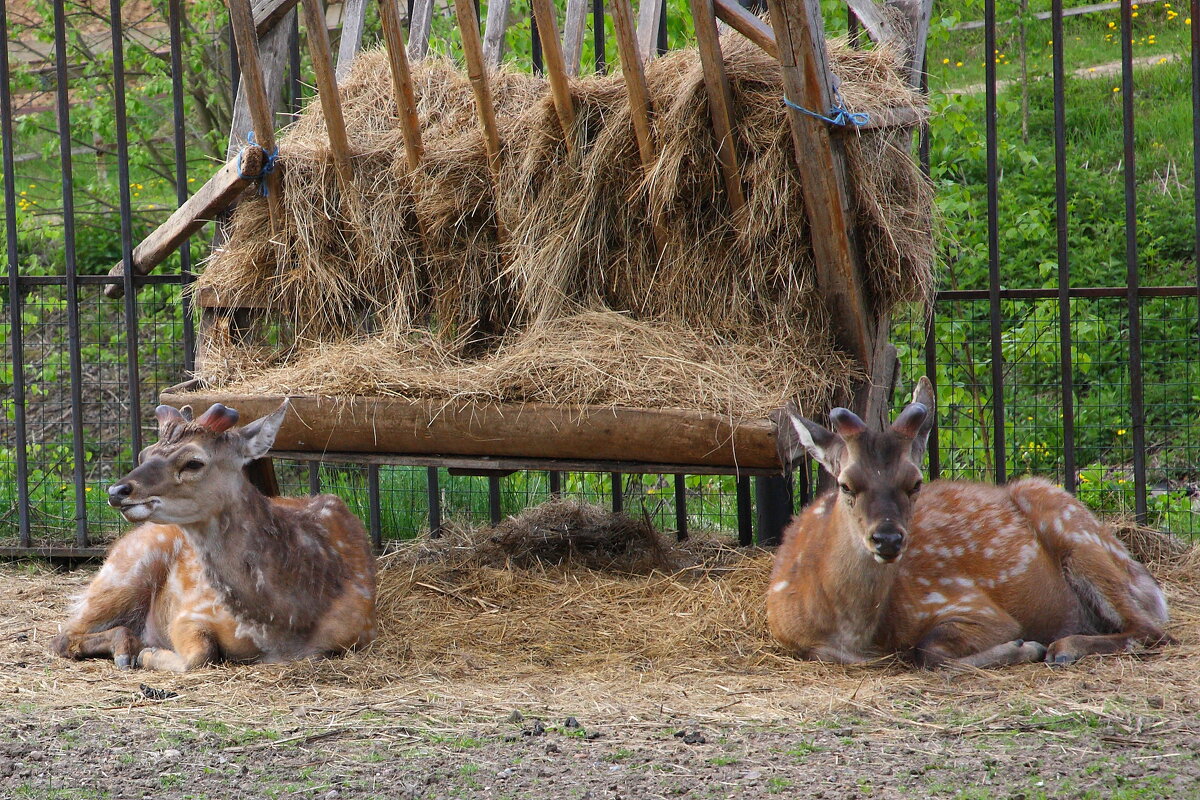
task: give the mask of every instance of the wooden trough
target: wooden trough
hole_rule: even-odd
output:
[[[367,397],[307,396],[291,396],[292,411],[276,442],[275,454],[300,459],[443,466],[484,475],[519,469],[779,475],[773,422],[691,410]],[[863,260],[852,222],[853,195],[838,127],[801,110],[837,107],[835,84],[827,62],[819,0],[771,0],[769,25],[731,0],[692,0],[691,6],[725,196],[733,220],[745,214],[741,169],[731,138],[735,115],[722,57],[718,25],[730,26],[780,62],[789,109],[788,116],[817,269],[816,288],[832,322],[834,339],[866,376],[841,400],[875,425],[883,421],[896,372],[895,350],[888,343],[888,315],[870,311]],[[279,173],[263,161],[274,146],[274,97],[278,97],[296,0],[228,0],[244,79],[236,103],[228,164],[134,252],[133,272],[145,276],[205,220],[214,219],[252,183],[267,182],[272,229],[281,212]],[[361,35],[365,1],[344,3],[341,48],[335,70],[319,0],[304,0],[303,7],[332,161],[341,189],[352,192],[351,150],[340,111],[338,80],[346,76]],[[483,37],[472,3],[456,0],[454,7],[463,42],[463,54],[494,182],[498,180],[501,145],[488,77],[501,60],[508,0],[490,2]],[[642,167],[649,170],[657,154],[643,62],[652,58],[662,5],[644,2],[637,24],[629,0],[609,0]],[[415,170],[425,156],[408,60],[426,56],[433,0],[416,0],[405,47],[397,0],[382,0],[380,12],[407,162]],[[565,33],[560,39],[552,2],[535,0],[533,7],[565,148],[570,149],[574,110],[567,79],[578,71],[586,0],[567,0]],[[909,48],[911,85],[919,85],[931,0],[896,0],[890,13],[872,0],[850,0],[848,5],[874,40]],[[237,409],[245,422],[273,411],[283,399],[279,394],[235,394],[193,381],[163,391],[162,403],[201,408],[217,401]],[[195,297],[202,313],[197,373],[203,374],[205,337],[219,318],[245,322],[255,310],[233,308],[209,291]],[[897,108],[874,114],[870,126],[909,129],[922,117],[915,109]],[[660,254],[666,234],[655,208],[648,215]],[[276,488],[268,461],[253,472],[263,489]],[[786,520],[787,497],[775,496],[776,521]],[[120,296],[123,285],[116,280],[104,290],[111,298]],[[260,132],[255,145],[245,141],[250,128]],[[502,243],[508,234],[496,220],[496,237]],[[128,265],[118,264],[109,274],[120,277]]]

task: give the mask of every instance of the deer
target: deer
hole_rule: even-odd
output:
[[[108,489],[108,503],[136,526],[112,545],[103,564],[75,604],[61,633],[52,640],[51,651],[70,659],[111,657],[117,667],[184,672],[216,662],[279,662],[342,653],[368,645],[377,635],[375,561],[363,524],[337,496],[327,494],[310,497],[267,497],[250,483],[242,467],[268,453],[290,407],[286,398],[276,411],[235,430],[239,412],[218,402],[193,421],[190,408],[157,407],[158,441],[141,452],[136,467]]]
[[[921,377],[909,403],[888,427],[876,432],[851,410],[836,407],[828,414],[832,430],[801,416],[792,404],[777,416],[777,445],[786,466],[807,452],[836,482],[789,523],[775,557],[766,600],[769,629],[776,642],[802,659],[852,664],[896,656],[919,667],[985,667],[1037,662],[1063,666],[1091,654],[1108,654],[1175,643],[1163,628],[1168,619],[1166,599],[1153,577],[1080,500],[1042,478],[1028,477],[1003,485],[941,479],[923,486],[921,466],[934,420],[934,393],[929,379]]]

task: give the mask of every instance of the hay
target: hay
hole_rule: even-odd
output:
[[[734,133],[749,207],[745,217],[731,220],[715,155],[702,69],[695,50],[679,50],[650,63],[647,74],[660,156],[647,174],[639,163],[627,96],[620,75],[584,77],[571,82],[577,119],[568,153],[544,79],[503,70],[490,75],[503,145],[499,185],[493,185],[467,79],[446,60],[425,61],[413,68],[426,155],[416,171],[406,161],[384,52],[360,55],[341,92],[356,174],[355,192],[341,197],[319,105],[314,101],[280,139],[285,213],[268,240],[265,201],[247,200],[235,211],[229,242],[213,255],[197,284],[232,304],[263,308],[284,327],[273,354],[249,349],[244,338],[212,342],[202,378],[214,387],[254,391],[264,386],[325,395],[358,394],[677,407],[759,417],[793,399],[805,407],[822,407],[857,377],[834,345],[829,317],[814,289],[816,272],[777,62],[738,35],[723,41],[737,124]],[[879,130],[846,137],[858,233],[869,264],[868,299],[876,313],[926,296],[932,285],[931,188],[909,156],[909,133]],[[900,76],[895,54],[830,43],[830,58],[849,109],[922,105]],[[660,259],[651,233],[650,206],[660,209],[666,239]],[[427,331],[439,344],[410,346]],[[372,369],[350,359],[365,356]]]

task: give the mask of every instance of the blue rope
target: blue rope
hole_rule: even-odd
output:
[[[261,172],[256,176],[246,176],[242,170],[242,151],[238,152],[237,163],[238,177],[244,180],[260,180],[260,194],[264,197],[268,196],[269,191],[266,178],[274,169],[277,163],[279,152],[278,145],[272,150],[268,152],[264,150],[266,157]],[[255,138],[254,130],[250,130],[247,136],[249,144],[259,146]]]
[[[842,101],[840,94],[835,87],[834,94],[836,104],[830,111],[828,116],[808,109],[793,102],[785,96],[784,103],[791,108],[813,117],[834,125],[862,127],[868,124],[870,119],[869,114],[865,112],[852,113],[841,105]]]

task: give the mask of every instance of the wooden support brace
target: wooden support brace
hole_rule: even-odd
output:
[[[257,36],[262,38],[278,24],[297,4],[298,0],[252,0],[252,16]]]
[[[587,16],[590,5],[589,0],[567,0],[563,40],[563,55],[568,75],[575,76],[579,74],[584,34],[587,28]]]
[[[801,175],[815,261],[817,286],[834,326],[836,341],[869,372],[875,361],[876,325],[870,316],[864,294],[862,260],[853,231],[852,202],[842,143],[831,134],[827,123],[789,107],[788,112],[797,162]],[[803,107],[826,113],[833,103],[833,94],[826,56],[819,0],[769,0],[770,15],[778,45],[786,98]]]
[[[399,0],[380,0],[381,23],[387,48],[390,68],[408,165],[412,169],[417,169],[423,157],[423,148],[415,95],[403,34],[398,5]]]
[[[734,129],[732,92],[724,66],[712,0],[690,0],[698,48],[703,71],[711,118],[717,146],[717,157],[722,170],[727,198],[734,216],[739,217],[744,211],[746,204],[733,133]]]
[[[472,0],[454,0],[455,11],[460,32],[468,75],[476,102],[478,114],[484,135],[485,146],[492,175],[495,198],[495,222],[499,239],[504,240],[506,236],[499,213],[498,206],[500,182],[500,142],[493,99],[484,63],[478,20]]]
[[[261,174],[266,161],[264,152],[261,147],[251,146],[243,150],[238,158],[223,167],[194,194],[185,201],[168,219],[139,243],[132,253],[133,275],[147,275],[207,222],[211,221],[232,204]],[[123,283],[113,283],[105,287],[104,294],[113,300],[124,296]],[[118,262],[109,272],[109,276],[120,277],[124,275],[125,262]]]
[[[350,148],[333,67],[330,44],[324,13],[319,0],[302,0],[310,50],[321,104],[334,163],[339,176],[343,193],[348,196],[353,189],[353,172],[350,159]]]
[[[637,29],[637,40],[642,59],[646,61],[653,60],[657,55],[658,35],[662,21],[663,5],[663,0],[641,0],[639,7],[639,13]]]
[[[506,34],[511,0],[492,0],[488,3],[487,12],[487,17],[484,29],[483,42],[484,62],[491,67],[498,68],[503,61]]]
[[[648,86],[633,27],[632,12],[629,0],[610,0],[610,11],[614,24],[623,75],[627,90],[635,135],[643,168],[648,172],[653,168],[657,160],[657,154],[650,122],[651,111]],[[663,254],[667,237],[661,221],[661,216],[656,209],[650,208],[650,214],[659,256]]]
[[[899,9],[908,22],[909,34],[908,39],[905,43],[908,48],[909,58],[909,85],[917,89],[921,86],[925,67],[926,48],[932,13],[932,0],[888,0],[887,5]]]
[[[354,59],[361,48],[361,44],[365,22],[367,0],[345,0],[342,12],[342,26],[339,40],[337,66],[335,75],[338,83],[342,82],[349,73]]]
[[[273,107],[268,98],[259,59],[257,35],[255,31],[249,0],[229,0],[228,7],[241,69],[242,82],[256,136],[256,143],[268,153],[275,151]],[[279,189],[279,171],[273,171],[267,175],[268,210],[273,234],[283,215],[282,200]]]
[[[735,0],[713,0],[714,9],[717,17],[744,36],[752,41],[770,55],[778,59],[779,55],[774,34],[769,26],[762,19],[746,10]]]
[[[428,55],[433,9],[433,0],[415,0],[411,19],[409,21],[409,41],[407,54],[410,60],[415,61],[423,60]]]
[[[847,5],[863,26],[873,41],[880,44],[895,42],[898,38],[897,33],[891,23],[885,15],[884,7],[873,0],[846,0]]]
[[[572,134],[575,118],[573,104],[562,53],[552,0],[532,0],[533,10],[541,41],[544,61],[549,77],[553,99],[563,136],[564,143],[568,152],[573,151]]]

